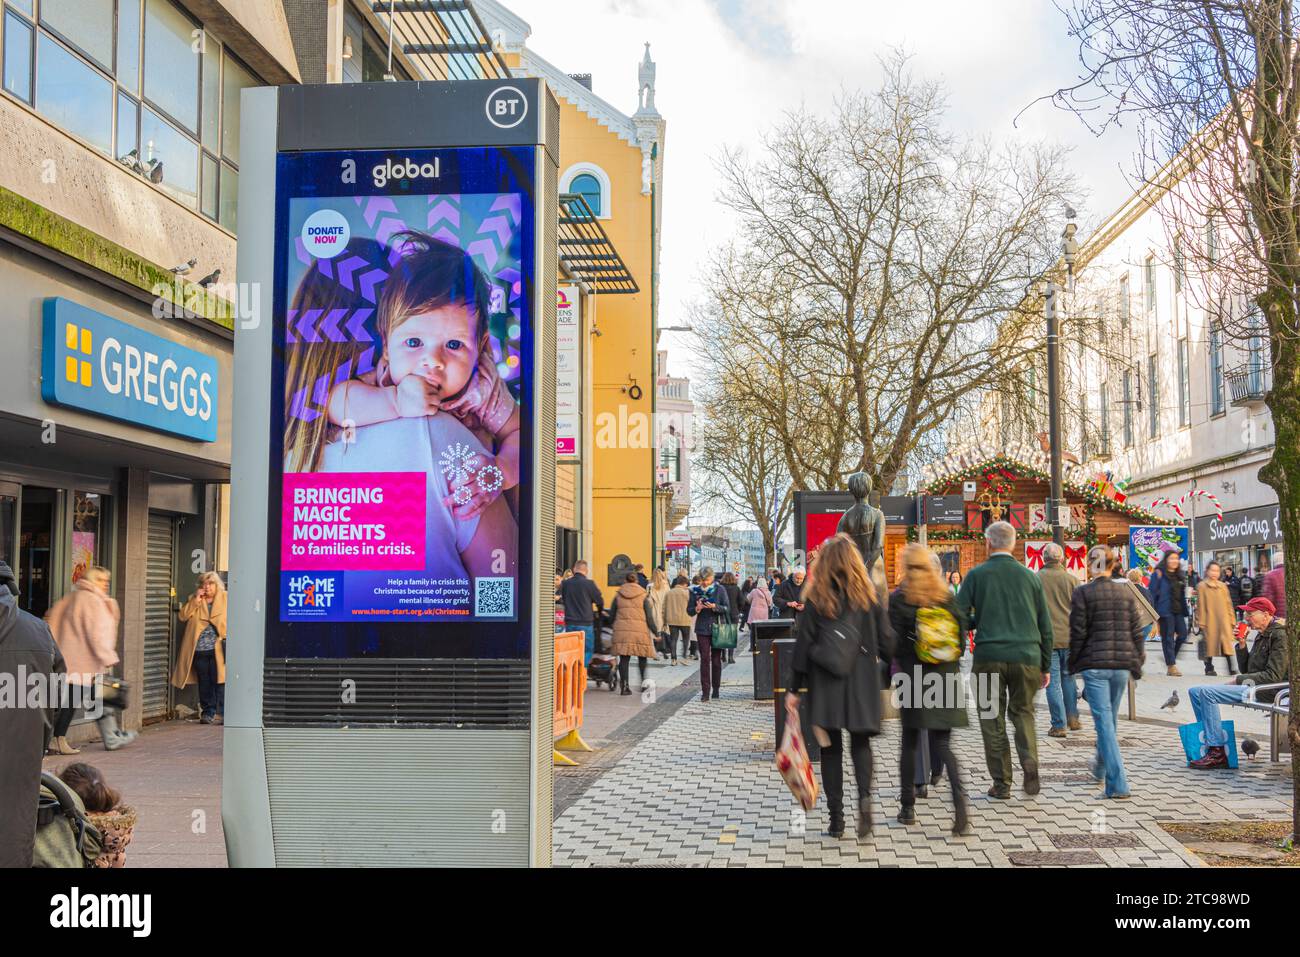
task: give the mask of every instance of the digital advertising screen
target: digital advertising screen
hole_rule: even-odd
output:
[[[531,537],[531,503],[521,490],[531,488],[533,356],[533,150],[525,147],[280,154],[277,171],[277,244],[268,551],[277,627],[268,628],[268,656],[382,655],[515,657],[527,654],[528,569],[524,567]]]

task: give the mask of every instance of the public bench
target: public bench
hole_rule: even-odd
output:
[[[1282,741],[1286,739],[1289,714],[1289,683],[1275,683],[1271,684],[1249,686],[1244,700],[1240,703],[1230,702],[1229,706],[1246,708],[1263,712],[1269,716],[1270,726],[1270,758],[1272,762],[1278,762]],[[1277,695],[1272,702],[1262,702],[1258,700],[1258,694],[1265,691],[1278,691]]]

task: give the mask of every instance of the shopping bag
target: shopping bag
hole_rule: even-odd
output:
[[[797,708],[787,696],[786,713],[783,737],[775,757],[775,766],[790,790],[805,811],[810,810],[814,807],[818,793],[818,787],[812,764],[805,747]]]
[[[727,649],[736,649],[738,641],[738,624],[726,622],[716,622],[712,625],[711,640],[711,646],[712,650]]]
[[[1189,763],[1205,756],[1207,749],[1204,739],[1204,730],[1201,722],[1193,722],[1179,727],[1179,734],[1187,759]],[[1226,751],[1229,768],[1238,767],[1238,756],[1235,738],[1235,728],[1233,720],[1222,721],[1222,728],[1226,736]]]

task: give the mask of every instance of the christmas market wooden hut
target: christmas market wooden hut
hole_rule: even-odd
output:
[[[937,465],[920,491],[926,496],[962,498],[963,523],[927,524],[927,544],[943,558],[945,571],[958,568],[964,575],[988,556],[983,529],[998,519],[1009,521],[1018,532],[1014,556],[1034,569],[1041,567],[1041,547],[1052,539],[1047,510],[1050,488],[1048,456],[1023,452],[1015,456],[1004,454],[954,456]],[[1171,521],[1133,503],[1106,475],[1092,474],[1073,464],[1064,472],[1063,493],[1070,510],[1070,522],[1066,530],[1067,567],[1082,579],[1086,576],[1086,550],[1094,544],[1127,545],[1130,525],[1172,525]],[[896,582],[897,552],[920,535],[916,526],[887,526],[885,549],[886,571],[890,582]]]

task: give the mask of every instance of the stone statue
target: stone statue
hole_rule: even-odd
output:
[[[858,471],[848,478],[848,489],[855,499],[855,503],[843,516],[837,526],[837,532],[847,534],[854,540],[877,590],[883,601],[887,595],[883,557],[884,547],[885,519],[882,511],[874,507],[867,501],[872,491],[872,479],[866,474]]]

